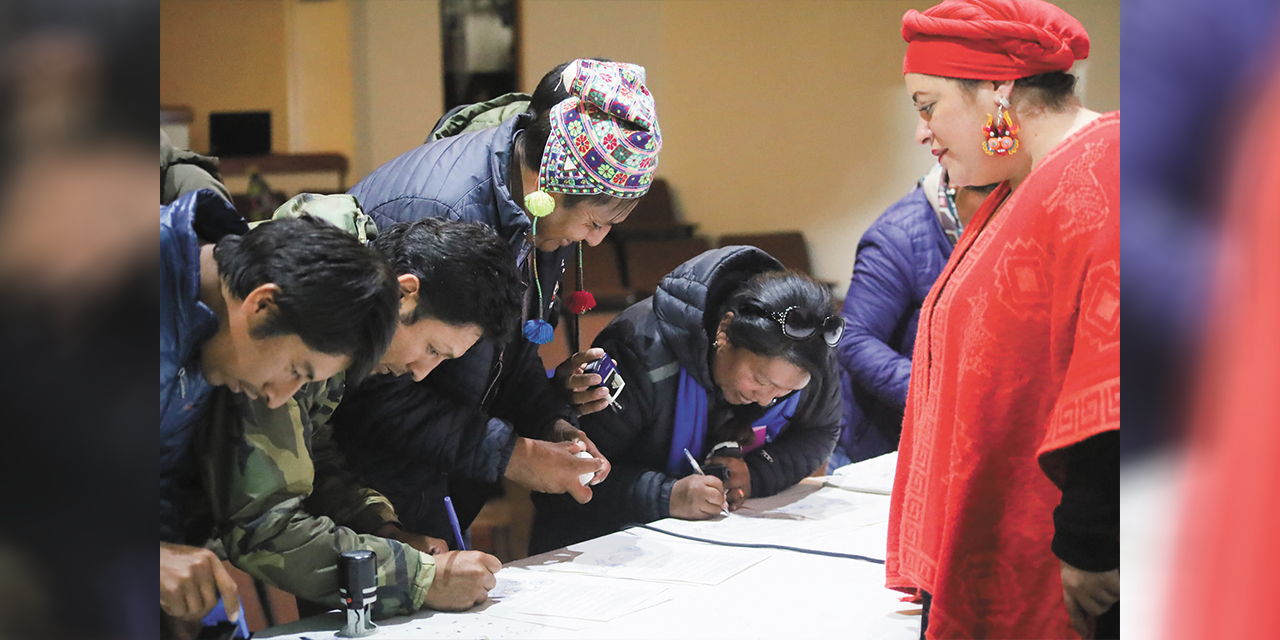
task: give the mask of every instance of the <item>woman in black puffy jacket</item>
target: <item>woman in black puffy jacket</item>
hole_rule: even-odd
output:
[[[579,418],[582,428],[614,465],[608,478],[596,486],[593,501],[579,505],[560,496],[538,495],[530,551],[536,553],[609,533],[630,522],[648,522],[667,516],[701,520],[738,507],[746,498],[772,495],[791,486],[823,465],[835,444],[842,420],[839,381],[832,349],[843,329],[843,320],[833,310],[827,289],[805,276],[789,271],[767,254],[752,247],[725,247],[699,255],[665,277],[655,295],[622,312],[594,341],[612,357],[625,383],[616,407]],[[697,474],[684,453],[685,449],[702,464],[727,466],[728,480]]]

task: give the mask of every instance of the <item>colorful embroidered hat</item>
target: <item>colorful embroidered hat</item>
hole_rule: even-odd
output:
[[[662,144],[653,97],[645,86],[645,69],[632,64],[579,59],[569,64],[562,77],[571,96],[550,109],[550,131],[539,171],[539,186],[541,191],[571,194],[590,194],[605,193],[620,198],[636,198],[645,194],[650,187],[658,162],[657,156]]]
[[[995,81],[1012,80],[1048,72],[1069,70],[1075,61],[1087,58],[1090,46],[1089,37],[1080,22],[1060,8],[1042,0],[946,0],[922,12],[908,10],[903,18],[902,36],[909,44],[904,60],[904,73],[918,73],[945,77]]]

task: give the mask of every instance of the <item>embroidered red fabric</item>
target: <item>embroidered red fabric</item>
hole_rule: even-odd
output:
[[[1120,117],[1117,111],[1095,120],[1055,149],[1011,196],[1008,184],[1001,185],[978,211],[922,308],[891,509],[887,558],[887,586],[912,593],[922,589],[933,595],[928,638],[1014,637],[1075,638],[1063,602],[1059,562],[1050,549],[1053,532],[1052,511],[1061,499],[1058,452],[1093,435],[1120,427],[1119,358]]]

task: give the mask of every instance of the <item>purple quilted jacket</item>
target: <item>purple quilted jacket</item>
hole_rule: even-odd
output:
[[[840,367],[845,422],[831,466],[874,457],[897,449],[910,377],[912,352],[921,304],[951,255],[952,247],[923,189],[919,186],[880,215],[859,241],[853,275],[842,310],[847,326],[836,352]]]

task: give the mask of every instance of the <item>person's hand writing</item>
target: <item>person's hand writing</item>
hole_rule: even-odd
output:
[[[1064,599],[1072,626],[1083,638],[1092,638],[1096,627],[1096,618],[1106,612],[1120,599],[1119,569],[1103,572],[1091,572],[1076,568],[1060,560]]]
[[[423,553],[430,555],[440,554],[449,550],[448,544],[443,540],[428,536],[405,531],[393,523],[386,523],[374,532],[376,536],[397,540]]]
[[[603,387],[591,388],[602,383],[600,375],[584,373],[584,368],[588,364],[605,356],[604,349],[593,348],[575,354],[557,366],[554,374],[555,384],[566,391],[576,412],[580,416],[597,412],[608,406],[608,390]]]
[[[592,491],[589,485],[583,485],[578,477],[588,473],[597,474],[605,467],[601,458],[579,458],[576,454],[584,450],[584,444],[577,441],[555,442],[518,438],[504,475],[509,479],[536,492],[553,494],[568,493],[579,503],[586,503],[592,498]]]
[[[213,609],[221,595],[228,618],[234,622],[238,619],[240,605],[236,583],[217,556],[210,549],[160,542],[160,603],[162,611],[171,616],[186,620],[199,620]]]
[[[501,569],[501,562],[494,556],[478,551],[448,551],[435,556],[435,575],[424,599],[424,605],[439,611],[459,611],[468,609],[485,601],[489,592],[496,584],[495,574]]]
[[[611,465],[586,434],[563,420],[557,420],[553,428],[554,432],[553,441],[561,442],[566,441],[579,441],[591,456],[602,463],[601,467],[587,484],[594,486],[606,479],[611,469]]]
[[[745,500],[751,496],[751,479],[749,469],[744,460],[738,457],[726,456],[716,456],[708,459],[708,464],[722,464],[729,470],[729,478],[724,484],[726,492],[725,496],[729,510],[734,511],[741,507]]]
[[[720,479],[713,476],[691,475],[678,480],[673,487],[670,495],[669,510],[670,516],[688,520],[703,520],[719,515],[727,506],[724,495],[724,487]]]

